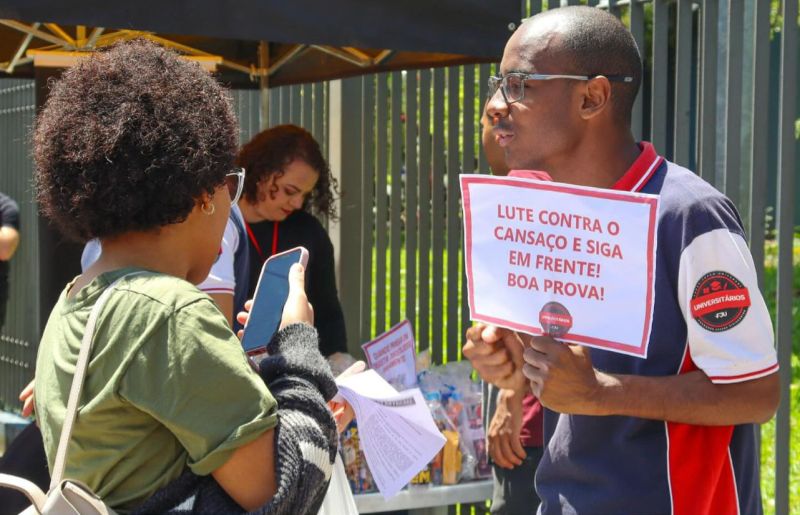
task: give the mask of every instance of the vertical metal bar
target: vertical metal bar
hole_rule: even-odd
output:
[[[20,163],[19,158],[19,151],[15,142],[17,135],[16,125],[17,119],[15,113],[18,82],[14,80],[3,96],[5,100],[3,114],[4,121],[3,126],[5,130],[3,137],[6,141],[3,142],[4,150],[9,154],[11,167],[2,170],[15,170]],[[19,369],[16,365],[17,359],[17,347],[13,338],[4,338],[3,347],[3,353],[8,369],[8,373],[4,374],[6,379],[3,394],[6,399],[11,400],[13,396],[13,387],[21,383]],[[17,334],[16,327],[8,327],[3,330],[13,335]],[[16,192],[10,189],[5,191],[13,197]],[[8,186],[14,186],[13,182]],[[9,279],[13,281],[13,277]]]
[[[726,100],[726,139],[724,163],[723,192],[741,210],[740,194],[741,182],[741,147],[742,89],[741,85],[742,77],[742,60],[743,46],[742,42],[743,24],[743,0],[728,0],[728,54]]]
[[[460,329],[459,318],[460,309],[459,296],[459,260],[460,240],[462,224],[459,214],[459,174],[461,169],[460,165],[459,138],[460,101],[459,97],[460,87],[460,69],[456,67],[449,67],[447,71],[448,95],[447,138],[446,216],[447,252],[446,274],[447,280],[447,318],[445,347],[448,361],[453,361],[458,359],[460,344],[458,346]]]
[[[248,136],[248,141],[254,136],[262,130],[261,105],[260,93],[255,91],[250,94],[249,109],[250,113],[250,122]],[[267,120],[265,119],[263,123],[263,127],[266,128]]]
[[[492,72],[490,64],[481,64],[479,67],[479,78],[478,82],[479,88],[479,101],[480,111],[478,116],[479,120],[483,115],[485,107],[488,90],[488,80]],[[480,173],[489,173],[489,168],[482,142],[482,131],[479,135],[478,171]]]
[[[768,97],[770,89],[769,84],[770,56],[770,14],[771,4],[770,0],[756,0],[753,36],[753,84],[752,107],[752,135],[749,204],[749,241],[759,283],[763,292],[764,266],[764,247],[765,231],[764,222],[768,167],[768,116],[769,106]]]
[[[373,211],[375,203],[375,163],[374,159],[375,137],[375,75],[365,75],[362,80],[363,95],[362,100],[362,123],[361,168],[362,178],[361,201],[361,256],[360,333],[359,342],[366,342],[372,338],[372,317],[373,313],[372,298],[372,257],[374,245],[374,235],[375,221]]]
[[[617,17],[620,17],[621,13],[621,10],[618,4],[618,0],[607,0],[608,12],[612,14]],[[596,6],[597,4],[592,5],[592,0],[590,0],[589,5]]]
[[[240,110],[245,123],[242,123],[241,144],[248,142],[260,129],[260,95],[255,95],[247,91],[243,91],[240,97]]]
[[[322,110],[324,123],[322,123],[322,141],[326,143],[323,147],[324,155],[328,155],[329,150],[327,146],[328,136],[328,125],[327,121],[330,115],[330,81],[327,81],[322,84],[323,99]]]
[[[400,71],[391,73],[391,121],[390,125],[391,135],[391,191],[390,230],[391,245],[390,250],[390,326],[400,321],[401,280],[400,273],[401,266],[400,259],[400,249],[403,230],[401,218],[402,191],[402,175],[401,146],[403,141],[402,136],[401,118],[402,110],[402,79]]]
[[[479,125],[479,117],[476,113],[476,99],[475,92],[476,86],[475,65],[465,65],[463,68],[463,97],[462,116],[463,160],[462,173],[474,173],[476,165],[475,158],[475,137],[476,129]]]
[[[430,284],[431,280],[430,269],[431,227],[431,116],[431,72],[423,69],[420,73],[419,96],[419,154],[418,158],[419,166],[419,268],[418,293],[419,305],[417,335],[420,349],[429,349],[432,353],[430,329]]]
[[[302,101],[301,118],[302,120],[301,125],[310,132],[312,131],[313,121],[313,93],[311,84],[307,83],[302,86]]]
[[[271,114],[273,105],[271,100],[272,98],[271,91],[269,88],[269,75],[266,73],[259,75],[259,119],[260,123],[258,131],[268,128],[269,120],[272,120]],[[258,51],[258,56],[259,68],[262,70],[268,70],[269,66],[269,43],[263,40],[259,42]]]
[[[433,70],[433,136],[432,159],[432,278],[432,309],[431,324],[432,328],[431,355],[434,363],[443,363],[443,314],[444,309],[443,286],[444,279],[443,260],[445,232],[445,218],[444,175],[445,164],[444,159],[446,149],[444,145],[444,107],[445,103],[444,92],[446,87],[444,71],[441,67]]]
[[[703,0],[701,16],[702,20],[701,41],[700,92],[698,131],[698,170],[701,177],[710,183],[714,183],[716,174],[717,80],[718,11],[718,0]]]
[[[676,35],[675,82],[674,135],[673,140],[673,160],[678,164],[686,167],[690,167],[690,149],[691,145],[690,136],[691,119],[692,65],[693,20],[692,5],[692,0],[678,0],[677,5]]]
[[[669,6],[666,0],[653,0],[652,66],[651,111],[651,140],[657,151],[670,157],[667,147],[667,111],[668,89],[668,42],[669,20]]]
[[[325,113],[324,106],[324,83],[315,83],[313,86],[313,116],[312,129],[311,131],[317,141],[320,142],[324,141],[324,117]]]
[[[476,127],[480,125],[476,113],[476,103],[475,92],[476,86],[474,65],[466,65],[463,74],[464,88],[464,100],[462,116],[463,154],[463,173],[475,173],[475,141]],[[466,271],[464,264],[464,240],[462,231],[459,241],[459,264],[461,268],[460,280],[461,310],[461,323],[457,340],[451,341],[452,344],[460,343],[470,323],[467,292]],[[457,345],[459,360],[461,356],[461,344]],[[460,197],[460,187],[458,191]]]
[[[249,140],[251,119],[250,114],[250,109],[248,92],[243,90],[235,90],[231,92],[234,100],[234,104],[238,121],[239,119],[239,144],[241,145],[245,143]]]
[[[378,82],[377,95],[377,117],[376,126],[377,132],[376,195],[376,240],[375,307],[376,333],[379,334],[387,330],[386,317],[387,306],[386,301],[386,290],[387,232],[388,213],[387,198],[387,124],[388,120],[387,105],[388,99],[387,74],[379,74],[377,78]]]
[[[532,16],[541,12],[542,10],[542,0],[530,0],[529,3],[528,16]]]
[[[268,126],[263,128],[273,127],[279,124],[280,116],[280,90],[277,88],[272,88],[268,90],[269,99],[268,118]]]
[[[289,100],[290,106],[289,123],[296,125],[302,125],[301,110],[301,86],[297,85],[293,85],[289,87],[290,98]]]
[[[329,116],[329,159],[332,176],[337,180],[344,194],[338,200],[338,219],[328,220],[328,232],[332,240],[337,268],[338,288],[348,335],[357,335],[359,327],[360,269],[358,265],[360,258],[360,232],[361,214],[357,192],[362,189],[361,176],[359,172],[361,136],[362,131],[360,110],[362,97],[361,80],[356,78],[332,81],[330,85]],[[350,352],[357,353],[361,351],[357,340],[351,338],[348,342]]]
[[[281,96],[281,114],[280,118],[281,124],[286,124],[291,122],[291,111],[292,107],[291,94],[291,86],[280,86]]]
[[[412,323],[412,327],[417,328],[416,316],[417,294],[417,275],[416,271],[418,247],[417,242],[418,191],[417,156],[417,70],[411,70],[406,73],[405,96],[406,105],[405,140],[405,161],[406,177],[405,192],[406,196],[405,211],[406,229],[405,233],[406,243],[406,253],[405,257],[406,275],[405,279],[406,299],[405,317]]]
[[[0,81],[0,131],[2,131],[0,139],[0,165],[4,171],[0,178],[0,185],[6,193],[12,194],[10,184],[4,184],[8,174],[4,170],[13,170],[16,164],[10,135],[12,127],[10,123],[11,113],[10,106],[11,92],[16,80]],[[10,404],[13,398],[12,388],[18,381],[14,374],[14,369],[12,365],[11,353],[13,352],[13,344],[11,339],[3,336],[8,333],[12,334],[13,329],[7,321],[0,334],[0,370],[2,381],[0,385],[0,393],[3,401]],[[15,277],[11,273],[10,282],[13,289]],[[13,311],[6,315],[10,320],[14,315]],[[8,309],[12,303],[8,303]],[[9,294],[9,298],[14,298]]]
[[[783,5],[783,24],[781,32],[780,95],[778,157],[778,197],[777,230],[778,252],[776,333],[778,358],[780,365],[781,398],[776,421],[775,514],[789,515],[790,438],[791,400],[790,389],[792,374],[791,360],[792,356],[793,298],[793,258],[795,183],[797,171],[794,126],[797,113],[798,47],[797,29],[798,3],[792,0],[784,0]]]
[[[630,19],[630,29],[644,62],[645,54],[647,50],[645,47],[645,29],[644,8],[643,4],[637,1],[633,0],[630,5],[629,9]],[[643,121],[643,84],[641,84],[632,109],[631,128],[635,138],[638,141],[642,140],[644,132]]]
[[[251,91],[248,96],[248,109],[250,122],[247,127],[247,141],[250,141],[250,139],[261,131],[261,94],[257,91]],[[266,107],[270,107],[268,103]]]
[[[292,86],[282,86],[280,89],[281,100],[280,109],[280,124],[287,124],[291,123],[291,118],[292,114],[291,109],[291,100],[292,92],[291,90]]]

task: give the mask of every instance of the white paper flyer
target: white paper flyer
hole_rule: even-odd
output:
[[[399,393],[372,369],[338,380],[339,393],[354,409],[365,457],[376,484],[384,498],[388,499],[399,491],[434,458],[444,445],[445,440],[434,421],[419,389],[415,388]]]

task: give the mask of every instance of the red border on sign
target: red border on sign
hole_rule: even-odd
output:
[[[655,239],[654,235],[657,215],[658,199],[651,195],[633,195],[629,192],[622,193],[614,190],[603,190],[550,182],[471,175],[461,175],[461,184],[465,231],[465,248],[466,274],[470,285],[474,285],[472,265],[472,231],[470,186],[474,184],[495,184],[544,191],[550,191],[575,195],[583,197],[592,197],[647,205],[649,209],[648,225],[647,274],[647,286],[645,303],[645,317],[642,338],[638,346],[571,333],[565,334],[562,339],[595,347],[613,350],[644,357],[646,353],[650,329],[654,296],[654,253]],[[477,313],[474,307],[474,288],[469,288],[469,305],[473,320],[494,324],[535,335],[541,335],[543,331],[539,328]]]
[[[405,325],[408,325],[411,330],[411,335],[415,350],[416,352],[416,343],[414,340],[414,332],[409,320],[406,319],[397,324],[381,335],[374,339],[362,345],[368,365],[372,369],[372,363],[369,354],[365,351],[370,347],[381,342],[399,330]]]

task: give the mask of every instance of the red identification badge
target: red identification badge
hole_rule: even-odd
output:
[[[751,304],[748,289],[735,277],[725,272],[719,271],[714,271],[703,276],[698,282],[693,292],[690,306],[692,317],[705,329],[715,332],[725,331],[735,326],[743,320]]]

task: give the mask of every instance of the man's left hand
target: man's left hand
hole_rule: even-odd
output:
[[[572,414],[598,415],[601,401],[602,383],[602,374],[593,368],[589,350],[583,346],[561,343],[548,336],[532,337],[523,355],[524,360],[523,373],[530,380],[533,393],[539,399],[543,406],[558,412]]]

